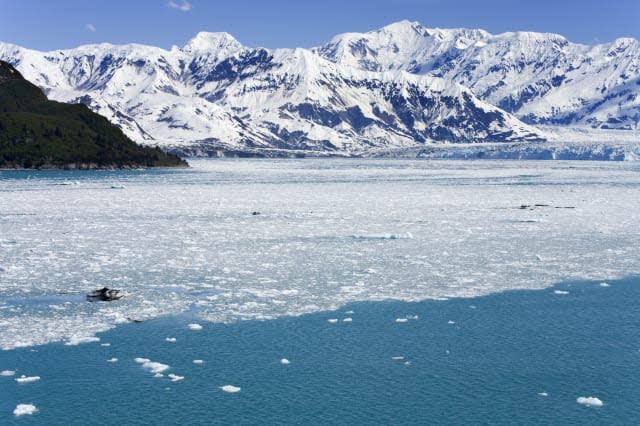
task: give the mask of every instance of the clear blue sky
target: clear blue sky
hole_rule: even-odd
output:
[[[572,41],[590,44],[609,41],[622,36],[640,38],[640,0],[316,0],[312,1],[298,0],[92,0],[0,0],[0,40],[39,50],[75,47],[85,43],[107,42],[118,44],[135,42],[168,48],[173,45],[182,45],[199,31],[227,31],[247,46],[282,47],[310,47],[324,43],[336,34],[349,31],[364,32],[404,19],[415,20],[427,27],[455,27],[482,28],[494,33],[522,30],[560,33]]]

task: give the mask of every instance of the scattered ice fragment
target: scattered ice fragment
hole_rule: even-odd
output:
[[[240,392],[241,389],[242,388],[231,385],[225,385],[220,387],[220,389],[224,392],[231,393],[235,393]]]
[[[149,370],[153,373],[160,373],[168,369],[170,365],[160,363],[158,362],[149,361],[142,364],[142,367]]]
[[[28,376],[22,375],[14,380],[18,383],[27,383],[34,382],[40,380],[40,376]]]
[[[2,370],[4,371],[0,372],[0,376],[7,377],[9,377],[15,375],[15,371],[11,370]]]
[[[289,365],[290,363],[289,359],[283,358],[280,360],[280,364],[285,365]]]
[[[200,359],[196,359],[192,361],[194,363],[192,364],[200,365],[204,363],[204,361]]]
[[[535,256],[538,261],[542,261],[543,260],[541,256],[537,255]]]
[[[161,378],[165,376],[161,373],[157,373],[152,377],[157,378]]]
[[[347,317],[342,320],[344,322],[351,322],[353,321],[351,317]]]
[[[418,315],[415,315],[411,316],[407,316],[407,319],[416,320],[420,319],[419,318],[419,316]]]
[[[404,356],[392,356],[391,359],[395,361],[397,361],[404,360]]]
[[[456,324],[456,322],[452,320],[450,320],[449,319],[448,324],[453,325],[451,324]]]
[[[143,364],[149,362],[150,362],[150,360],[146,358],[135,358],[134,361],[139,364]]]
[[[346,311],[345,314],[349,315],[353,315],[354,313],[354,311],[350,310],[348,311]]]
[[[125,189],[126,187],[125,185],[121,184],[113,184],[109,187],[112,189]]]
[[[593,407],[600,407],[604,404],[603,403],[599,398],[590,396],[588,397],[578,397],[576,401],[579,404],[588,406]]]
[[[168,337],[164,339],[166,340],[165,341],[172,343],[174,343],[178,340],[174,337]]]
[[[104,347],[109,347],[112,345],[109,343],[101,343],[101,346]]]
[[[609,286],[611,285],[606,282],[601,282],[599,285],[599,286],[604,288],[609,287],[611,287]]]
[[[64,344],[67,346],[74,346],[85,343],[89,343],[96,342],[100,341],[100,338],[95,336],[71,336]]]
[[[411,365],[411,361],[406,361],[405,360],[404,365]]]
[[[334,324],[338,322],[338,319],[332,318],[333,319],[328,319],[328,322],[332,324]]]
[[[445,351],[446,354],[450,354],[450,351],[449,350],[445,350]]]
[[[191,330],[197,331],[198,330],[202,330],[203,327],[199,324],[195,323],[190,323],[192,324],[188,324],[188,328]]]
[[[110,358],[112,359],[107,360],[107,362],[113,363],[118,362],[118,358],[114,357]]]
[[[167,377],[173,382],[175,382],[180,381],[184,379],[184,376],[174,375],[176,374],[170,373]]]
[[[537,394],[540,396],[545,397],[549,396],[548,395],[548,393],[546,392],[541,392]]]
[[[37,411],[37,409],[35,405],[31,404],[18,404],[14,410],[13,412],[14,416],[31,415]]]
[[[474,305],[469,305],[469,308],[472,309],[476,309],[476,306]]]
[[[408,319],[406,318],[398,318],[394,321],[397,323],[404,323],[408,322]]]
[[[554,294],[559,295],[566,295],[570,293],[568,291],[560,290],[554,290]]]

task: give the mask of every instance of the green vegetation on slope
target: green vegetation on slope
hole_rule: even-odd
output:
[[[167,154],[158,148],[143,147],[133,142],[118,128],[114,126],[105,118],[89,110],[84,104],[66,104],[47,100],[41,90],[23,78],[18,71],[6,62],[0,61],[0,168],[38,168],[43,167],[72,168],[133,167],[183,167],[188,165],[177,156]]]

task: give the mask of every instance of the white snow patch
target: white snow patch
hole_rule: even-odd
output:
[[[242,388],[231,385],[224,385],[219,388],[224,392],[229,393],[235,393],[240,392],[241,389]]]
[[[40,376],[28,376],[22,375],[14,380],[18,383],[29,383],[33,382],[38,381],[40,380]]]
[[[11,370],[2,370],[4,371],[0,372],[0,376],[5,377],[9,377],[15,375],[15,371]]]
[[[14,416],[30,415],[34,414],[37,410],[36,406],[32,404],[18,404],[14,410],[13,412]]]
[[[578,397],[576,401],[579,404],[588,406],[593,407],[600,407],[604,404],[603,403],[599,398],[590,396],[588,397]]]
[[[204,328],[199,324],[195,323],[191,323],[190,325],[189,323],[187,327],[191,330],[198,331],[198,330],[202,330]]]

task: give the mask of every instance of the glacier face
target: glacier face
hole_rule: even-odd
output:
[[[121,127],[135,141],[170,148],[187,155],[213,155],[221,151],[305,150],[320,153],[362,153],[420,147],[426,143],[527,142],[554,138],[553,126],[572,125],[633,130],[638,128],[640,109],[639,45],[635,39],[621,39],[605,45],[591,46],[574,45],[558,35],[529,33],[490,34],[481,30],[451,29],[427,29],[416,23],[402,21],[373,32],[341,34],[326,45],[312,49],[280,49],[248,48],[226,33],[199,33],[184,46],[166,49],[134,44],[117,46],[108,44],[89,45],[67,50],[40,52],[0,42],[0,58],[16,66],[25,77],[44,89],[51,99],[68,102],[83,102]]]

